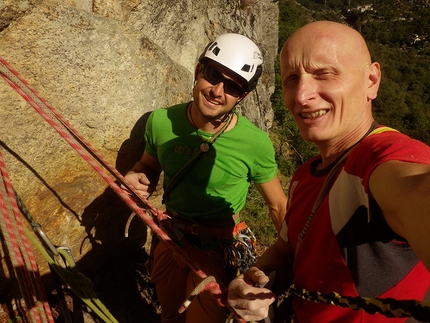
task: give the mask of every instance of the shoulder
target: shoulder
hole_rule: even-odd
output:
[[[182,103],[180,104],[168,107],[158,108],[151,112],[150,116],[149,117],[149,122],[152,123],[158,123],[171,122],[171,120],[175,120],[179,119],[179,116],[184,115],[185,115],[186,107],[188,103]]]
[[[347,173],[354,174],[363,179],[363,185],[367,188],[370,176],[377,167],[387,162],[394,161],[404,162],[418,164],[430,164],[430,147],[425,144],[406,135],[395,131],[387,131],[380,133],[371,135],[365,138],[361,143],[354,147],[345,165],[345,169]]]
[[[269,137],[268,133],[259,128],[245,117],[238,113],[237,114],[238,118],[237,125],[237,129],[250,135],[265,137]]]
[[[181,113],[185,110],[188,103],[182,103],[173,106],[167,107],[158,108],[153,111],[152,114],[158,116],[166,115],[174,113]]]
[[[384,131],[367,137],[358,145],[352,151],[351,156],[358,157],[363,160],[384,162],[390,160],[397,160],[407,162],[426,163],[430,163],[430,147],[427,145],[406,135],[396,131]]]

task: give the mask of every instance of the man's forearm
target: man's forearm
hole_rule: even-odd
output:
[[[294,253],[291,245],[281,238],[279,238],[272,246],[268,248],[258,260],[255,266],[261,270],[267,272],[270,268],[276,272],[277,278],[276,288],[278,292],[284,292],[291,284],[293,277],[293,271]]]

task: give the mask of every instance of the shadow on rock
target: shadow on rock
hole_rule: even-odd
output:
[[[80,252],[90,249],[76,264],[77,269],[86,275],[94,284],[93,288],[99,298],[117,320],[122,323],[160,322],[159,308],[154,287],[150,281],[146,266],[148,255],[143,247],[151,238],[148,234],[147,225],[136,216],[128,229],[128,237],[124,236],[127,222],[132,212],[109,186],[104,192],[85,208],[81,218],[81,225],[85,227],[86,237],[82,243]],[[141,157],[145,147],[144,134],[146,122],[150,113],[145,113],[136,123],[128,139],[123,142],[117,156],[116,167],[121,174],[126,174]],[[67,305],[75,318],[81,309],[84,314],[77,320],[84,323],[101,322],[95,314],[89,316],[79,300],[73,301],[73,293],[67,288],[63,288]],[[55,303],[53,308],[60,313],[57,318],[57,322],[64,322],[57,297],[51,301]]]

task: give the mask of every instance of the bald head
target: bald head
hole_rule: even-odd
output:
[[[322,51],[329,51],[337,57],[347,59],[353,64],[357,65],[359,64],[366,65],[371,63],[370,53],[363,37],[354,29],[339,23],[328,21],[318,21],[306,25],[298,30],[288,39],[283,48],[281,54],[281,60],[291,52],[292,47],[303,52],[314,51],[318,45]]]

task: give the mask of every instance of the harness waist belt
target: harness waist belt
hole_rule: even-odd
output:
[[[239,212],[231,216],[231,217],[198,222],[192,219],[168,210],[166,212],[172,217],[166,221],[170,227],[185,233],[189,233],[198,236],[203,245],[210,243],[214,238],[219,239],[231,239],[238,234],[242,230],[248,228],[245,222],[240,220]]]
[[[206,227],[210,233],[212,237],[217,238],[221,238],[230,239],[238,234],[242,230],[246,229],[247,227],[246,223],[243,220],[233,227],[222,228],[216,227]],[[184,232],[190,233],[194,235],[200,236],[203,232],[202,231],[202,225],[198,224],[194,224],[184,223],[173,218],[171,226],[172,224],[178,229]]]

